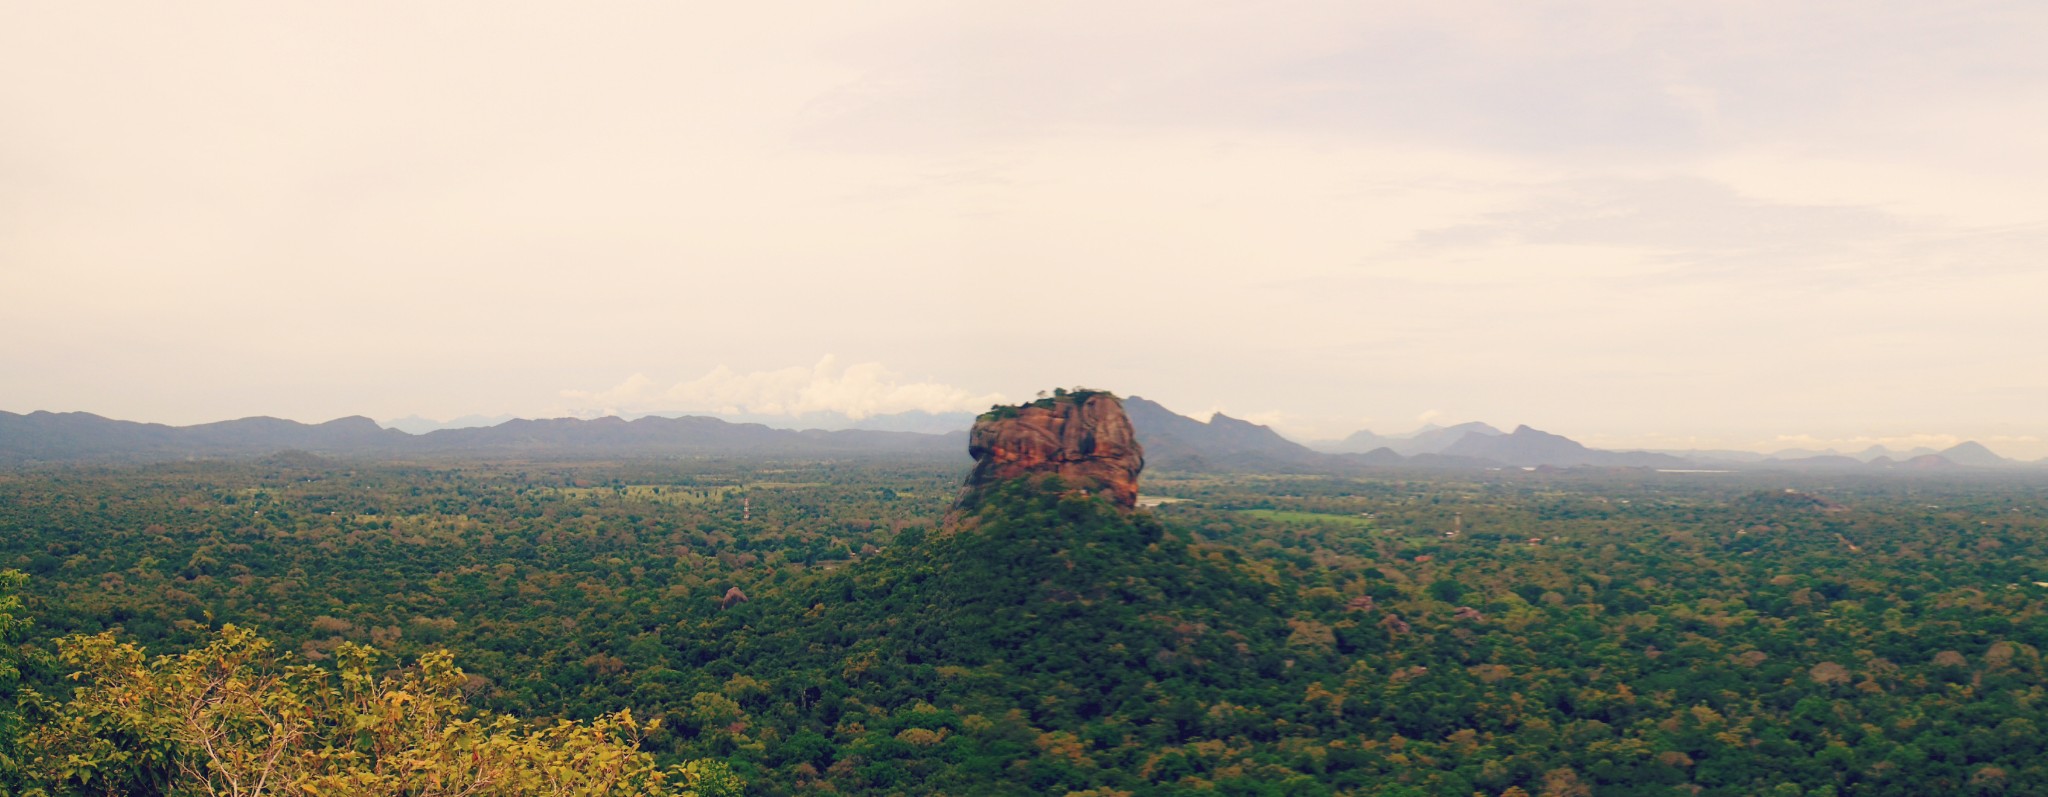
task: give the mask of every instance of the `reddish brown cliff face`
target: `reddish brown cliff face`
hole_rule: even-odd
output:
[[[961,502],[969,504],[980,489],[1011,480],[1053,474],[1071,487],[1104,496],[1123,509],[1136,506],[1139,475],[1144,465],[1143,452],[1119,400],[1111,394],[1090,392],[1063,396],[985,415],[973,425],[968,453],[977,460]]]

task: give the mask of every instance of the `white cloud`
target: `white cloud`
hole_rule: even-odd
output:
[[[909,381],[875,361],[841,366],[835,357],[828,354],[812,367],[794,366],[775,370],[738,372],[722,365],[700,377],[664,388],[645,374],[635,373],[614,387],[600,391],[564,390],[561,395],[576,405],[569,412],[578,415],[668,411],[688,411],[735,415],[799,416],[815,413],[838,413],[856,421],[871,416],[917,411],[932,413],[978,411],[1006,399],[998,393],[976,393],[954,386],[929,381]]]

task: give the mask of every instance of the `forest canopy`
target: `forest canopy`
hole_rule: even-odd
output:
[[[2041,726],[2048,587],[2048,489],[2021,481],[1872,479],[1616,472],[1387,473],[1370,477],[1151,475],[1145,489],[1156,508],[1130,513],[1055,491],[1007,491],[957,527],[940,526],[960,476],[929,463],[664,461],[383,466],[321,460],[0,473],[0,561],[19,600],[0,598],[8,789],[65,794],[117,793],[262,772],[314,789],[447,788],[488,778],[503,793],[610,793],[883,794],[1805,795],[2024,794],[2048,779]],[[556,761],[601,761],[571,781],[536,787]]]

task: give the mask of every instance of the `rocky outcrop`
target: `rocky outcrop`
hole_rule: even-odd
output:
[[[1119,399],[1109,393],[1090,391],[1058,392],[1052,397],[1016,407],[1000,407],[978,418],[970,434],[969,454],[977,461],[959,501],[962,508],[973,504],[977,496],[990,487],[1010,481],[1055,475],[1068,487],[1103,496],[1119,507],[1130,509],[1136,506],[1139,476],[1144,464],[1143,451]]]
[[[728,609],[743,603],[749,602],[750,598],[737,586],[732,586],[725,594],[721,600],[721,610]]]

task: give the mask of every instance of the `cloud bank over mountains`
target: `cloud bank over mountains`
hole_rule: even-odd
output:
[[[999,393],[979,393],[938,382],[910,380],[875,361],[841,365],[836,357],[829,354],[811,367],[794,366],[774,370],[739,372],[722,365],[697,378],[665,386],[643,373],[635,373],[611,388],[597,391],[564,390],[561,395],[568,403],[562,414],[581,417],[666,412],[698,412],[729,416],[805,416],[829,412],[856,421],[880,415],[914,412],[937,414],[980,411],[1007,399]]]

